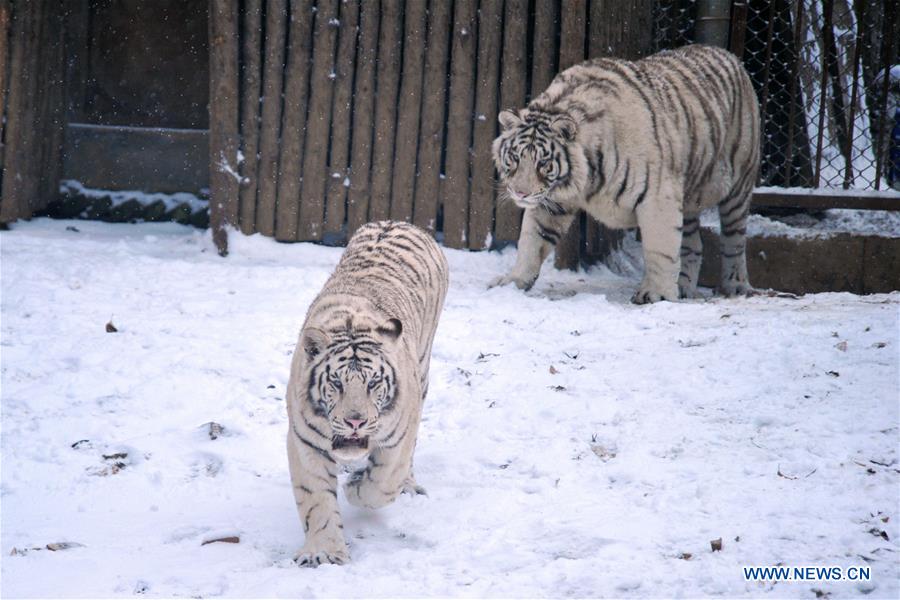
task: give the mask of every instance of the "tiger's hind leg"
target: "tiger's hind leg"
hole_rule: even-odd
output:
[[[699,218],[685,216],[683,221],[681,251],[680,249],[681,267],[678,283],[680,298],[700,298],[697,288],[702,258],[702,245]]]
[[[739,295],[751,295],[755,291],[749,281],[746,263],[746,228],[749,212],[752,186],[748,186],[746,190],[731,195],[718,205],[721,228],[721,268],[719,293],[727,297],[733,297]]]

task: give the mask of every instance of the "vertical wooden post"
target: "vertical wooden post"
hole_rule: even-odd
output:
[[[560,72],[584,60],[585,54],[586,8],[586,0],[563,0],[562,7],[561,32],[561,42],[559,64]],[[564,234],[557,245],[555,255],[555,264],[558,269],[576,269],[578,265],[579,251],[581,240],[581,222],[583,218],[579,214],[574,221],[568,232]]]
[[[470,149],[473,118],[473,106],[475,75],[475,55],[477,39],[476,0],[456,0],[453,29],[451,64],[451,77],[446,152],[446,180],[443,187],[444,244],[452,248],[464,248],[466,244],[470,180]]]
[[[400,50],[403,16],[402,0],[382,0],[381,23],[379,37],[377,71],[377,92],[375,98],[375,126],[372,153],[371,198],[370,196],[369,219],[373,221],[387,218],[390,214],[392,168],[394,155],[397,112],[397,95],[400,72]]]
[[[34,0],[30,2],[18,2],[8,10],[10,56],[5,78],[8,82],[4,133],[6,141],[3,156],[2,194],[0,198],[0,223],[8,223],[21,218],[30,218],[35,211],[42,210],[56,194],[59,182],[61,133],[65,123],[64,109],[63,6],[54,0]]]
[[[494,170],[491,146],[497,131],[497,94],[499,81],[500,53],[502,42],[502,1],[489,1],[482,3],[479,13],[478,33],[479,37],[477,63],[477,75],[475,101],[475,113],[472,152],[472,177],[468,219],[468,248],[475,250],[490,248],[494,211]]]
[[[413,220],[415,224],[433,233],[435,233],[440,193],[441,153],[443,144],[444,108],[447,91],[447,62],[449,49],[450,27],[450,2],[437,1],[431,3],[428,13],[428,35],[425,59],[425,72],[421,102],[422,112],[418,148],[418,176],[415,183],[415,203],[413,209]]]
[[[558,7],[556,2],[540,2],[535,5],[535,18],[534,23],[532,77],[531,83],[530,98],[535,98],[548,87],[557,71],[557,65],[554,59],[558,57],[556,46],[556,37],[558,29]]]
[[[262,23],[261,0],[245,0],[242,26],[242,59],[240,69],[242,80],[241,123],[241,144],[243,159],[241,166],[241,185],[239,195],[240,227],[243,234],[250,235],[256,231],[256,210],[258,179],[257,181],[260,126],[260,110],[262,47],[261,33]]]
[[[312,0],[295,0],[291,5],[289,29],[290,46],[287,53],[287,64],[285,68],[283,105],[281,119],[281,135],[280,148],[272,152],[277,159],[276,212],[275,238],[284,241],[297,241],[299,237],[298,225],[300,218],[300,192],[304,143],[306,131],[309,87],[310,56],[312,45],[311,33],[314,14]]]
[[[378,38],[380,8],[378,0],[362,1],[360,7],[360,27],[356,71],[356,90],[354,95],[353,132],[351,153],[350,184],[348,199],[347,233],[349,238],[368,218],[369,192],[370,188],[369,184],[373,135],[373,126],[376,57]]]
[[[316,13],[314,36],[313,63],[311,77],[308,121],[306,125],[307,131],[302,159],[303,163],[300,204],[299,240],[322,240],[325,206],[326,174],[329,145],[329,137],[334,80],[334,67],[338,9],[336,0],[319,0]]]
[[[275,233],[278,163],[279,157],[279,131],[281,120],[282,94],[282,86],[285,56],[285,32],[287,0],[267,0],[266,9],[265,42],[265,51],[263,71],[263,92],[261,111],[259,154],[257,173],[258,181],[256,215],[256,230],[266,236],[273,237]]]
[[[403,65],[398,106],[397,125],[390,210],[391,219],[411,222],[413,211],[418,136],[423,84],[423,69],[425,58],[427,3],[423,0],[408,0],[405,11]],[[428,98],[427,102],[434,102],[433,98]]]
[[[527,32],[528,4],[527,0],[507,0],[505,8],[502,76],[500,86],[500,96],[499,109],[517,110],[523,107],[526,101],[527,67],[526,61],[527,53]],[[497,241],[504,242],[517,240],[521,223],[522,211],[512,200],[506,199],[497,204],[494,236]],[[537,18],[541,18],[543,11],[549,10],[545,6],[549,1],[536,3]]]
[[[747,0],[733,0],[731,10],[731,24],[728,47],[731,52],[736,55],[739,59],[743,60],[747,25],[747,20],[748,4]]]
[[[652,14],[653,0],[632,0],[628,2],[618,2],[611,0],[591,0],[588,27],[587,54],[589,58],[612,57],[636,60],[649,53],[652,46],[650,18]],[[583,218],[583,239],[581,243],[581,252],[583,257],[589,260],[603,260],[615,249],[620,247],[624,235],[623,231],[608,228],[596,222],[586,214]],[[580,224],[576,223],[573,230]]]
[[[9,65],[9,35],[11,16],[11,8],[8,0],[0,0],[0,174],[2,174],[3,164],[4,147],[2,143],[6,121],[5,116],[7,84],[8,80],[7,76]]]
[[[44,210],[49,202],[55,199],[59,192],[59,183],[62,176],[62,152],[67,112],[66,107],[65,24],[64,7],[50,1],[47,9],[49,22],[48,34],[44,42],[48,47],[45,67],[48,71],[45,81],[44,93],[46,102],[42,120],[39,125],[43,131],[40,135],[42,153],[38,178],[40,185],[37,201],[32,207],[32,213]]]
[[[25,134],[35,121],[36,100],[38,86],[37,51],[34,40],[39,39],[40,2],[29,2],[16,5],[11,24],[11,43],[9,76],[10,84],[5,129],[6,141],[2,187],[0,199],[0,222],[7,223],[30,216],[29,199],[33,193],[29,185],[28,166],[34,152],[35,136]]]
[[[331,146],[326,195],[326,213],[325,234],[336,234],[342,231],[346,214],[345,205],[347,194],[345,182],[349,176],[349,162],[353,92],[353,77],[358,36],[359,16],[359,0],[344,0],[340,5],[337,58],[335,68],[335,84],[332,112]]]
[[[209,15],[210,75],[210,224],[214,241],[220,256],[227,255],[228,247],[226,226],[237,224],[238,183],[238,53],[237,4],[228,0],[211,0]]]

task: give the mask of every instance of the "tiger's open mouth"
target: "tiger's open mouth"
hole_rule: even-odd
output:
[[[362,437],[355,434],[347,437],[335,435],[333,438],[332,447],[335,450],[347,448],[351,448],[368,449],[369,436]]]

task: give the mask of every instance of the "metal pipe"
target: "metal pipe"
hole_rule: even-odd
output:
[[[698,0],[697,5],[697,17],[695,29],[695,42],[726,48],[728,47],[728,37],[730,25],[731,0]]]

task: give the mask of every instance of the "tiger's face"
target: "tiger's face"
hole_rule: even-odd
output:
[[[576,123],[567,116],[525,110],[518,114],[507,110],[501,111],[498,117],[502,128],[501,134],[494,140],[492,148],[494,162],[507,195],[521,208],[544,207],[552,211],[555,207],[554,197],[566,192],[573,185],[571,160],[577,131]]]
[[[326,330],[308,327],[302,332],[302,342],[310,372],[308,383],[308,397],[314,412],[328,421],[332,440],[331,455],[338,460],[348,462],[358,460],[368,455],[379,436],[385,415],[393,408],[398,390],[396,370],[391,359],[392,351],[402,331],[400,320],[391,319],[382,325],[373,327],[348,322],[345,328]]]

